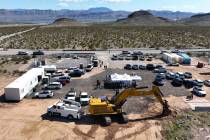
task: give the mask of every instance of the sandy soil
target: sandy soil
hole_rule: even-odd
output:
[[[146,120],[142,119],[146,116],[136,115],[130,115],[129,118],[132,121],[125,125],[114,123],[108,127],[103,127],[99,125],[79,124],[79,126],[76,122],[62,121],[54,121],[49,119],[45,120],[42,119],[42,115],[46,113],[47,106],[53,104],[57,100],[34,100],[26,99],[19,103],[8,104],[4,103],[0,103],[0,128],[1,140],[10,139],[32,139],[36,140],[55,139],[99,139],[115,139],[119,140],[124,139],[144,139],[148,140],[155,139],[162,139],[160,132],[161,128],[158,120]],[[149,114],[149,115],[154,114],[154,111]]]

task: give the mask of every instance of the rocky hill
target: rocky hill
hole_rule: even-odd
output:
[[[114,24],[128,25],[145,26],[159,26],[170,25],[174,24],[173,22],[168,19],[161,17],[156,17],[152,15],[152,14],[147,11],[137,11],[132,13],[131,14],[127,16],[129,17],[123,19],[117,20],[118,21]]]
[[[60,18],[58,19],[57,19],[51,24],[47,26],[85,26],[86,24],[78,22],[77,20],[68,18]]]
[[[199,14],[192,16],[189,18],[182,20],[180,21],[183,23],[187,24],[188,25],[192,25],[197,26],[195,25],[200,26],[210,26],[210,13],[205,13],[207,14]]]

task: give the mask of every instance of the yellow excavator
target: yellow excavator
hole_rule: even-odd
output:
[[[89,115],[94,116],[100,117],[101,119],[103,118],[105,126],[106,125],[110,125],[111,123],[111,117],[113,116],[117,116],[118,118],[116,119],[119,119],[126,123],[127,122],[127,118],[126,120],[123,110],[122,112],[122,107],[128,97],[135,96],[155,96],[159,102],[160,102],[163,107],[163,109],[161,115],[164,116],[165,116],[171,113],[170,109],[169,108],[168,101],[164,99],[164,97],[162,93],[159,88],[160,87],[154,86],[149,90],[147,89],[149,88],[145,89],[147,87],[132,88],[130,88],[126,89],[119,93],[113,96],[110,101],[107,97],[101,98],[91,98],[89,102]]]

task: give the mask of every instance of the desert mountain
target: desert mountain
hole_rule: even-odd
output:
[[[51,24],[48,26],[85,26],[85,24],[84,23],[80,23],[80,22],[74,19],[66,18],[60,18],[58,19],[57,19]]]
[[[205,13],[207,14],[199,14],[192,16],[189,18],[185,19],[180,22],[182,22],[188,25],[193,25],[206,26],[210,26],[210,13]]]
[[[119,19],[126,18],[132,12],[126,11],[114,11],[108,8],[104,7],[95,7],[97,8],[92,8],[85,10],[71,10],[67,9],[57,10],[49,10],[29,9],[0,9],[0,22],[4,22],[23,23],[51,23],[55,20],[59,18],[72,18],[78,20],[76,21],[85,22],[98,22],[111,21],[115,21]],[[158,11],[150,10],[149,12],[158,17],[162,17],[173,20],[176,19],[188,18],[198,13],[181,12],[177,11],[178,12],[166,11]]]
[[[123,19],[117,20],[116,24],[127,25],[145,26],[151,26],[168,25],[172,25],[173,23],[173,22],[165,18],[161,17],[156,17],[152,15],[152,14],[147,11],[138,11],[131,13],[127,18]]]

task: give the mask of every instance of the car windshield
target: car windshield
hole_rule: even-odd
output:
[[[88,98],[88,95],[81,95],[81,98]]]
[[[42,92],[39,94],[49,94],[49,92]]]
[[[67,95],[67,97],[74,97],[74,95]]]

